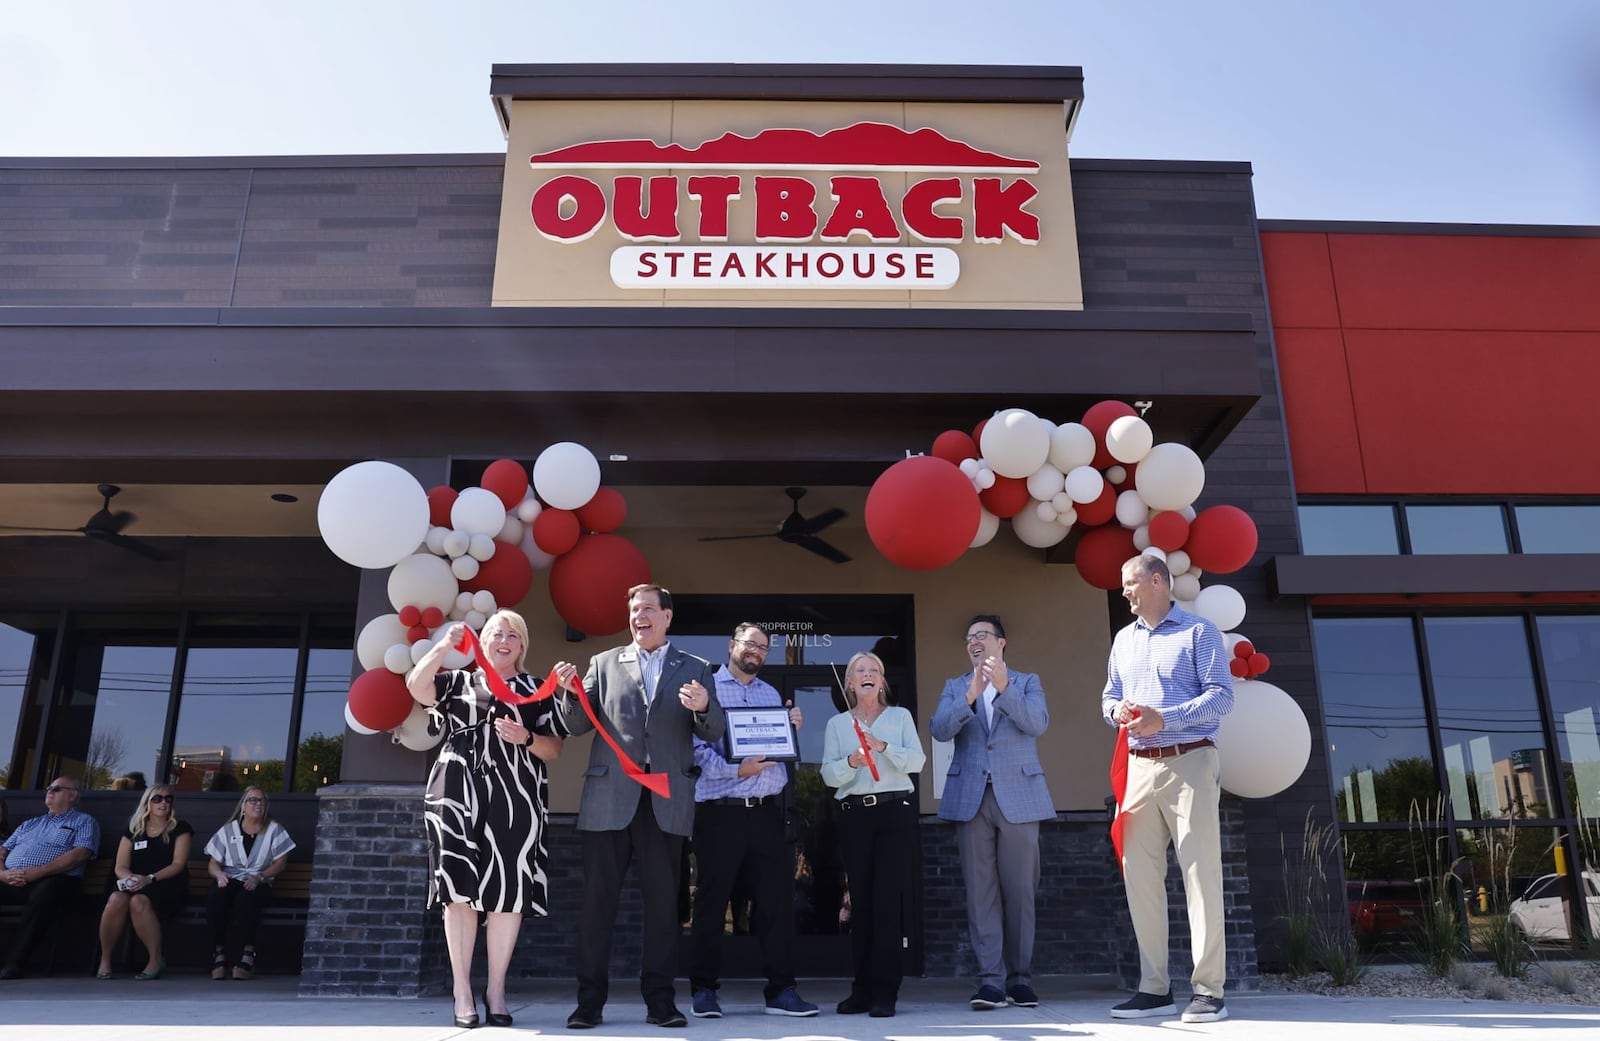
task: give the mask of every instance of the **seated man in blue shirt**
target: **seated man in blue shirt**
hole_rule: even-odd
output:
[[[24,907],[16,940],[0,971],[0,979],[20,978],[23,962],[42,931],[58,920],[67,902],[73,898],[82,882],[85,867],[99,848],[99,826],[95,819],[75,808],[80,795],[79,781],[64,777],[52,781],[45,794],[47,813],[24,821],[0,846],[0,901],[22,903]]]

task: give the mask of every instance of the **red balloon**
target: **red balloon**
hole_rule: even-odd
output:
[[[550,569],[550,593],[553,606],[566,623],[588,635],[608,635],[626,629],[628,621],[627,589],[651,581],[651,572],[644,554],[626,538],[612,534],[587,534],[571,550],[557,558]]]
[[[1000,519],[1008,519],[1016,515],[1029,505],[1030,497],[1026,479],[1006,477],[996,474],[994,485],[978,493],[982,506]]]
[[[1270,657],[1263,653],[1258,652],[1251,655],[1247,662],[1250,669],[1250,676],[1254,676],[1262,674],[1270,668]]]
[[[1247,659],[1252,655],[1256,653],[1252,643],[1248,640],[1241,639],[1235,645],[1233,652],[1236,658],[1243,659]]]
[[[409,627],[417,625],[421,623],[421,611],[417,606],[411,605],[407,605],[400,608],[398,615],[399,620],[402,625]]]
[[[508,551],[498,551],[486,561],[481,562],[478,573],[470,580],[461,583],[462,590],[472,592],[483,590],[489,591],[499,607],[510,608],[521,602],[531,587],[533,575],[532,565],[525,553]]]
[[[979,528],[982,508],[974,486],[956,465],[934,456],[915,456],[894,463],[873,483],[865,506],[865,523],[872,542],[884,557],[903,568],[929,571],[954,562],[969,547]]]
[[[448,528],[452,528],[451,511],[459,492],[451,487],[442,485],[429,489],[426,494],[429,506],[429,521],[430,525]]]
[[[415,643],[420,640],[427,640],[430,636],[430,632],[429,628],[421,624],[415,624],[407,628],[407,638],[410,643]]]
[[[1189,535],[1190,524],[1183,514],[1176,511],[1161,511],[1152,516],[1149,522],[1148,534],[1151,544],[1169,553],[1183,547]]]
[[[1081,421],[1094,435],[1096,446],[1096,454],[1091,464],[1099,470],[1118,463],[1105,446],[1106,432],[1113,421],[1124,416],[1137,416],[1138,412],[1131,406],[1119,400],[1104,400],[1090,407],[1085,413]]]
[[[1078,522],[1091,527],[1105,524],[1115,516],[1117,493],[1113,486],[1105,484],[1099,497],[1091,503],[1075,505]],[[1120,588],[1120,578],[1117,586]]]
[[[355,679],[349,691],[349,705],[352,716],[365,727],[380,731],[393,729],[405,721],[415,703],[406,687],[405,678],[382,667],[367,671]]]
[[[588,502],[576,510],[576,518],[581,528],[586,531],[601,533],[611,532],[620,527],[626,519],[627,505],[621,493],[611,487],[600,487]]]
[[[444,622],[444,611],[434,605],[422,610],[420,617],[420,624],[430,629],[435,628]]]
[[[1248,662],[1242,658],[1235,657],[1229,661],[1229,670],[1232,676],[1239,678],[1248,678],[1250,674]]]
[[[989,420],[986,418],[978,423],[974,428],[971,435],[972,440],[975,446],[981,443],[982,434]]]
[[[1210,573],[1227,573],[1236,571],[1248,564],[1257,549],[1258,535],[1255,523],[1243,510],[1231,505],[1217,505],[1201,511],[1190,524],[1188,538],[1183,547],[1189,554],[1193,565]]]
[[[538,548],[553,556],[559,556],[569,551],[577,544],[581,532],[578,517],[573,511],[547,508],[540,512],[533,523],[533,539]]]
[[[1079,540],[1075,556],[1075,563],[1081,577],[1093,587],[1108,590],[1119,590],[1122,584],[1121,566],[1137,554],[1132,531],[1117,524],[1088,529]]]
[[[933,443],[932,452],[934,456],[958,465],[965,459],[980,457],[980,452],[972,436],[963,431],[949,430],[940,434]]]
[[[480,486],[494,493],[501,501],[508,511],[514,509],[525,497],[529,484],[529,475],[519,462],[508,459],[501,459],[493,462],[486,468],[480,481]]]

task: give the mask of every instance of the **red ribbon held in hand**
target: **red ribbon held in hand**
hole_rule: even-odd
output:
[[[496,699],[508,704],[527,704],[551,698],[562,685],[554,667],[532,695],[522,696],[512,691],[506,681],[487,665],[476,635],[469,627],[463,626],[464,636],[455,649],[464,653],[471,653],[479,662],[490,689]],[[611,748],[618,758],[625,775],[663,798],[670,798],[670,789],[667,774],[648,774],[631,759],[602,724],[581,682],[575,680],[577,697],[586,715],[600,736]]]
[[[1113,819],[1110,826],[1110,838],[1120,867],[1123,861],[1123,833],[1125,821],[1121,811],[1125,800],[1127,785],[1129,750],[1128,723],[1119,727],[1110,768],[1110,780],[1115,807]],[[1136,712],[1130,721],[1140,717]]]
[[[874,781],[880,780],[880,776],[871,751],[868,745],[865,733],[858,720],[852,714],[852,720],[858,739],[865,764],[869,770]]]

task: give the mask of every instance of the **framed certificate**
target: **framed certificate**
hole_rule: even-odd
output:
[[[724,739],[724,755],[732,763],[754,756],[763,756],[772,761],[790,761],[799,759],[797,735],[790,721],[790,709],[783,707],[725,708],[726,724]]]

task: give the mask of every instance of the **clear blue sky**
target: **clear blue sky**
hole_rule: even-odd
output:
[[[8,0],[0,26],[0,156],[234,155],[501,151],[503,144],[487,95],[493,63],[613,61],[853,62],[1074,65],[1084,68],[1086,104],[1070,151],[1077,157],[1246,160],[1253,164],[1259,213],[1272,218],[1453,221],[1600,225],[1600,3],[1595,0],[1432,0],[1123,0],[815,0],[790,5],[766,0],[285,0],[258,4],[213,0]]]

